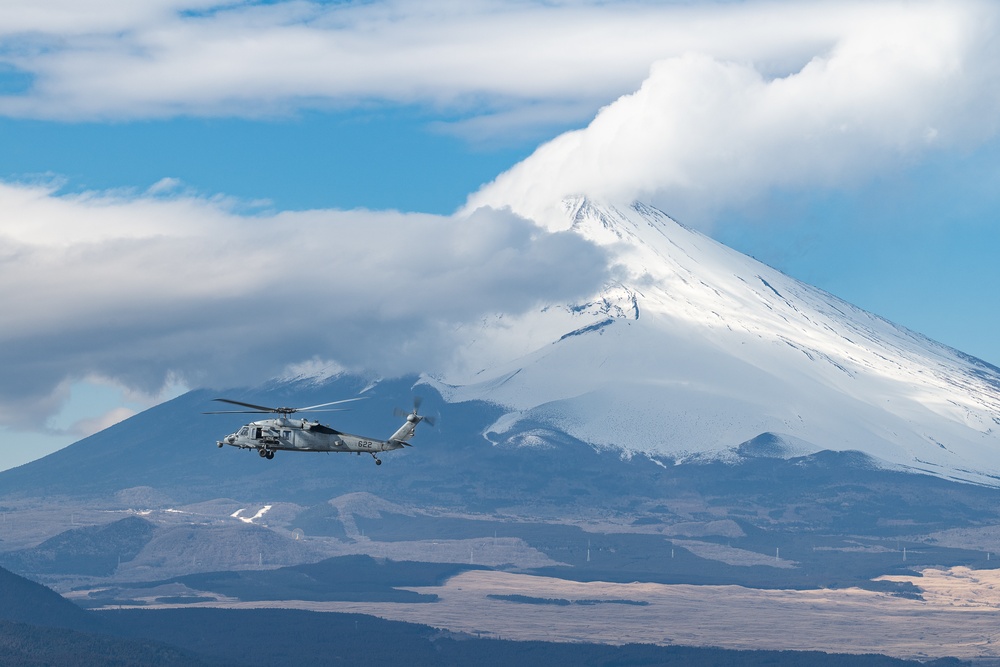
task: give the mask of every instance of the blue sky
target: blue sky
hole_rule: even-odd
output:
[[[441,362],[448,331],[491,310],[525,310],[542,301],[588,294],[607,277],[599,252],[558,234],[543,234],[509,212],[467,214],[482,203],[538,220],[560,196],[582,192],[614,200],[639,198],[774,267],[963,351],[1000,365],[997,311],[1000,87],[994,6],[978,2],[507,2],[347,3],[192,0],[41,2],[14,0],[0,9],[0,308],[8,313],[0,388],[0,468],[22,463],[192,386],[254,382],[304,364],[373,362],[408,372]],[[279,320],[296,322],[304,304],[334,336],[294,325],[261,332],[250,316],[263,302]]]
[[[0,157],[0,175],[9,181],[47,174],[65,179],[64,192],[126,188],[142,191],[165,177],[176,178],[201,193],[220,193],[250,201],[265,199],[278,209],[341,208],[393,209],[449,214],[460,206],[470,192],[529,154],[536,144],[521,140],[482,148],[433,128],[436,118],[420,108],[403,107],[327,113],[305,112],[288,118],[257,120],[237,118],[185,118],[108,122],[66,122],[0,118],[4,149]]]
[[[995,286],[1000,284],[1000,264],[995,259],[1000,246],[997,212],[1000,208],[1000,143],[991,141],[973,150],[947,155],[845,190],[775,194],[764,207],[728,212],[720,218],[715,237],[793,276],[823,288],[866,309],[996,365],[1000,365],[1000,323]]]

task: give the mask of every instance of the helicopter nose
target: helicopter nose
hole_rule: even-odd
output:
[[[232,444],[234,443],[236,438],[235,435],[232,434],[228,436],[225,439],[228,444]]]

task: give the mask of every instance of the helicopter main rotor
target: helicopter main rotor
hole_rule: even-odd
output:
[[[299,412],[324,412],[343,411],[349,408],[338,408],[322,409],[331,406],[365,399],[368,397],[359,397],[303,407],[276,407],[262,406],[224,398],[213,399],[214,401],[227,403],[253,409],[249,410],[231,410],[206,412],[202,414],[278,414],[286,417],[291,414]]]

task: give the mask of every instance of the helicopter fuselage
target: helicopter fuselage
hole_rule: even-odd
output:
[[[211,411],[204,414],[275,413],[280,416],[252,422],[216,442],[219,448],[228,445],[242,449],[256,450],[262,458],[273,459],[276,451],[369,453],[377,464],[382,465],[377,453],[401,449],[410,445],[407,441],[413,437],[416,426],[424,420],[433,425],[434,419],[418,415],[419,397],[415,398],[413,412],[407,413],[397,410],[396,415],[405,417],[405,421],[388,439],[384,440],[341,432],[319,422],[306,419],[291,419],[290,415],[297,412],[312,411],[338,411],[323,408],[364,399],[357,397],[302,408],[294,407],[272,407],[223,398],[212,400],[244,407],[250,410]]]
[[[261,457],[273,458],[275,451],[369,453],[380,463],[377,453],[400,449],[409,444],[405,442],[412,434],[417,421],[408,420],[388,441],[341,432],[315,421],[281,417],[252,422],[217,442],[218,446],[228,445],[243,449],[256,449]]]

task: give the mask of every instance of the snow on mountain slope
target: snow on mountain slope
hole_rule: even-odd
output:
[[[615,259],[617,280],[587,303],[554,305],[518,318],[499,316],[471,332],[465,358],[490,361],[476,373],[452,374],[432,381],[449,402],[484,399],[511,410],[490,429],[501,436],[521,421],[542,422],[595,445],[672,459],[733,457],[738,446],[766,432],[779,437],[787,456],[826,450],[860,450],[888,465],[960,480],[1000,485],[1000,369],[925,338],[794,279],[676,223],[660,211],[641,204],[618,208],[580,198],[564,201],[565,220],[550,221],[550,227],[570,229],[609,249]]]

